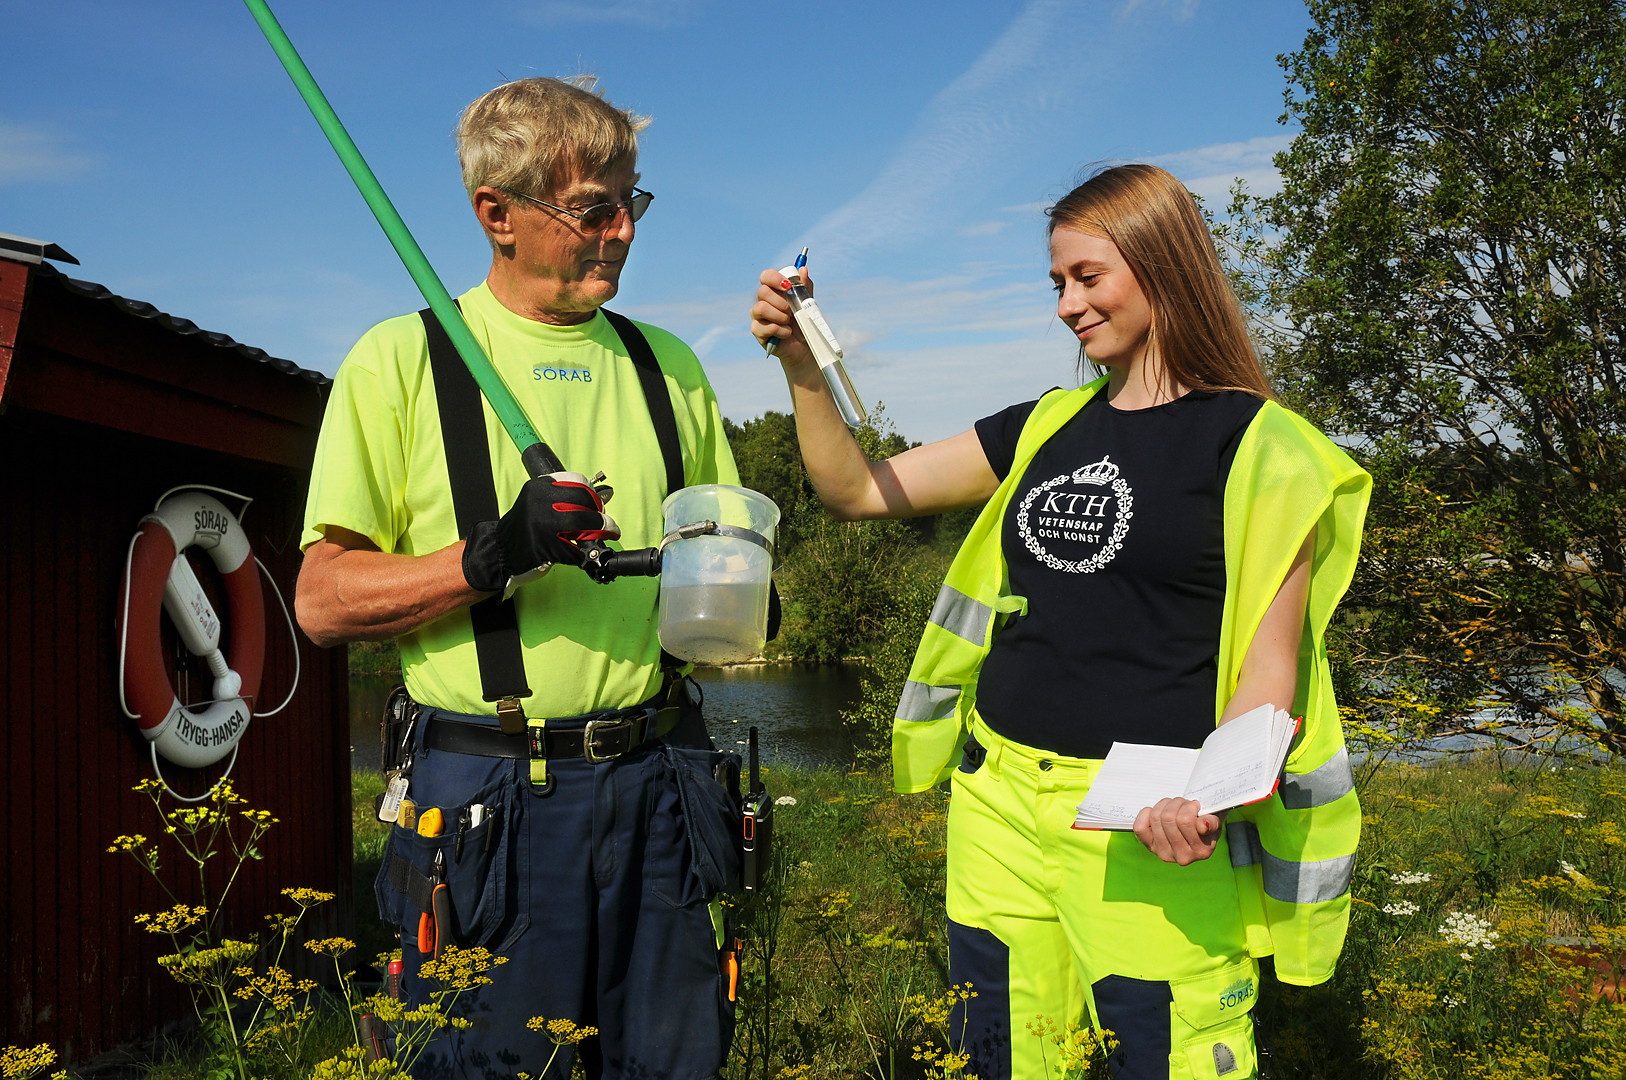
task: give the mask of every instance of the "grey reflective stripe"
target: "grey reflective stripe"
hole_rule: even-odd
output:
[[[1252,865],[1262,862],[1262,847],[1256,826],[1252,822],[1240,821],[1227,824],[1226,831],[1232,867],[1240,867]]]
[[[1319,903],[1335,899],[1349,890],[1354,862],[1353,855],[1317,861],[1295,862],[1278,858],[1264,849],[1256,825],[1250,822],[1232,822],[1226,826],[1232,867],[1240,867],[1261,864],[1264,889],[1269,896],[1281,902],[1300,904]]]
[[[945,584],[941,588],[930,616],[930,622],[977,646],[983,645],[986,638],[988,624],[994,613],[992,608]]]
[[[960,685],[944,686],[935,686],[911,680],[906,682],[898,707],[897,717],[901,720],[922,722],[940,720],[953,715],[961,690]]]
[[[1300,904],[1320,903],[1336,899],[1349,891],[1355,855],[1316,861],[1292,862],[1278,858],[1261,848],[1264,891],[1271,897],[1281,902]]]
[[[1284,776],[1280,791],[1282,803],[1289,810],[1301,810],[1322,806],[1335,801],[1354,790],[1354,780],[1347,749],[1341,747],[1334,756],[1321,766],[1307,773],[1300,774],[1288,773]]]

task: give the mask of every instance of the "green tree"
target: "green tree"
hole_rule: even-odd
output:
[[[830,663],[859,655],[872,657],[889,645],[900,611],[912,610],[912,599],[927,578],[933,594],[947,564],[942,553],[952,551],[975,518],[976,509],[902,521],[837,522],[824,510],[802,466],[793,416],[772,411],[741,424],[724,421],[743,485],[768,495],[782,511],[778,550],[782,562],[776,577],[785,607],[785,620],[778,646],[781,656]],[[897,433],[880,403],[872,410],[871,423],[855,433],[861,449],[870,460],[882,460],[917,445]],[[924,611],[908,630],[916,637],[925,617]]]
[[[777,535],[779,554],[787,558],[801,538],[804,517],[823,513],[801,462],[793,416],[769,410],[760,417],[737,424],[725,418],[723,425],[740,474],[742,486],[766,495],[779,507],[782,516]]]
[[[1577,734],[1626,753],[1620,674],[1626,664],[1626,453],[1622,391],[1626,190],[1626,5],[1618,0],[1308,0],[1313,27],[1300,50],[1281,59],[1288,76],[1286,116],[1302,130],[1277,161],[1285,186],[1275,198],[1233,203],[1241,223],[1218,231],[1259,272],[1251,278],[1266,350],[1285,398],[1359,455],[1377,480],[1362,564],[1333,641],[1342,677],[1370,722],[1428,732],[1490,730],[1485,703],[1512,710],[1530,731]]]

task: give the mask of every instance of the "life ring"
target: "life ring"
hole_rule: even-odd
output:
[[[194,491],[186,491],[164,498],[153,513],[142,518],[130,548],[117,625],[121,654],[121,690],[126,713],[136,719],[143,734],[167,760],[184,767],[208,766],[233,751],[247,728],[263,672],[265,645],[265,614],[258,567],[239,521],[216,498]],[[214,679],[212,701],[200,710],[183,706],[169,682],[164,663],[160,635],[160,611],[167,609],[189,650],[207,660]],[[221,621],[201,590],[184,554],[191,546],[207,551],[223,579],[232,631],[229,657],[219,651]]]

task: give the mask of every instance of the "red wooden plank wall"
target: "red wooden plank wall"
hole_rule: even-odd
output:
[[[30,267],[26,264],[10,260],[0,259],[0,394],[3,394],[12,358],[29,279]]]
[[[169,902],[129,858],[104,852],[115,835],[160,833],[151,805],[129,789],[152,772],[146,743],[118,706],[114,617],[128,540],[162,491],[181,483],[208,483],[256,497],[244,520],[245,531],[291,605],[299,557],[297,541],[307,478],[305,472],[17,407],[15,378],[0,423],[0,756],[10,776],[3,795],[6,868],[0,892],[0,965],[6,988],[2,1039],[11,1044],[52,1043],[67,1061],[82,1060],[161,1028],[191,1012],[186,998],[154,961],[169,942],[134,925],[133,915],[167,908]],[[305,885],[339,893],[338,900],[315,910],[312,937],[341,933],[348,919],[350,850],[347,688],[344,650],[318,650],[300,635],[302,672],[297,695],[285,711],[250,724],[233,777],[241,794],[281,819],[262,846],[265,860],[248,864],[227,909],[229,935],[245,939],[259,932],[266,912],[289,909],[279,889]],[[286,695],[292,679],[294,646],[268,587],[268,655],[261,699],[269,709]],[[166,875],[180,897],[196,895],[195,875],[165,845]],[[218,770],[165,769],[174,787],[200,794]],[[179,408],[162,421],[184,426],[190,408]]]

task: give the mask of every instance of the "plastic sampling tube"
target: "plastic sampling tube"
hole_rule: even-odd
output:
[[[796,266],[782,268],[780,272],[791,285],[787,295],[794,316],[817,361],[842,418],[849,428],[857,429],[867,423],[867,414],[843,366],[841,348],[812,295],[804,284]]]
[[[542,440],[468,328],[461,313],[292,44],[264,0],[244,0],[248,8],[407,269],[525,461],[528,471],[534,476],[563,470],[563,466]]]

